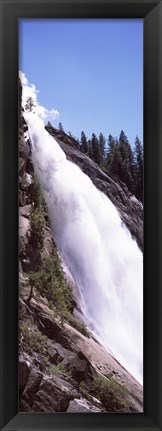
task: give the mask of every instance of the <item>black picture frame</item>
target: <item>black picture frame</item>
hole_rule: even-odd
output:
[[[1,154],[0,154],[2,178],[1,185],[1,245],[1,299],[0,303],[1,311],[1,430],[71,430],[86,431],[127,430],[162,430],[162,372],[162,359],[161,314],[162,306],[160,284],[162,279],[161,250],[162,241],[160,224],[162,217],[162,197],[161,193],[162,175],[162,32],[162,1],[129,0],[81,1],[44,1],[1,0],[1,94]],[[47,18],[143,18],[144,22],[144,381],[144,413],[134,414],[104,414],[22,413],[18,413],[18,18]]]

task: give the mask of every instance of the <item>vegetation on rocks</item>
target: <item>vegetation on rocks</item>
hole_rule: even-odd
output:
[[[34,208],[38,208],[43,210],[44,213],[48,212],[47,211],[47,205],[44,196],[42,192],[41,185],[37,175],[34,172],[33,177],[33,182],[31,192],[31,199],[34,204]]]
[[[89,333],[85,324],[78,319],[68,311],[65,311],[64,313],[64,317],[68,323],[84,335],[89,338],[90,337],[90,333]]]
[[[127,388],[123,385],[118,383],[111,375],[106,378],[102,376],[97,376],[93,379],[92,383],[88,385],[81,381],[80,388],[85,395],[89,396],[90,400],[92,396],[100,400],[102,404],[107,412],[127,412],[133,408],[132,404],[128,400],[128,392]]]
[[[44,245],[45,229],[46,225],[45,216],[45,212],[47,209],[44,197],[42,192],[40,183],[36,175],[37,174],[34,174],[34,178],[32,190],[31,191],[31,195],[32,207],[29,219],[30,223],[30,229],[29,242],[30,248],[34,250],[40,251],[42,250]]]
[[[64,374],[68,376],[70,375],[70,371],[67,371],[67,370],[64,364],[63,363],[59,363],[56,365],[51,365],[49,368],[50,373],[53,375],[59,375],[60,373]]]
[[[84,335],[89,336],[87,329],[84,323],[80,322],[77,318],[72,315],[74,304],[71,287],[65,281],[59,257],[56,250],[52,258],[45,258],[42,263],[42,265],[38,271],[34,272],[29,272],[28,275],[29,283],[30,287],[35,287],[42,297],[46,297],[52,310],[56,313],[54,314],[59,317],[62,325],[66,321]]]
[[[80,147],[81,151],[87,155],[93,160],[108,174],[114,175],[126,184],[129,190],[141,201],[143,200],[143,147],[137,135],[136,137],[133,150],[132,147],[128,139],[123,130],[122,129],[118,139],[109,134],[107,141],[101,132],[98,138],[93,132],[91,139],[87,140],[86,134],[82,131],[81,134]]]
[[[63,275],[59,258],[56,253],[53,258],[45,258],[43,261],[39,271],[35,272],[28,272],[29,282],[30,285],[34,285],[41,295],[46,297],[51,307],[57,310],[62,318],[65,310],[72,310],[73,304],[72,292],[70,287],[65,281]]]
[[[28,346],[29,351],[33,351],[38,353],[44,357],[47,357],[47,351],[46,353],[47,343],[48,337],[47,337],[41,333],[38,329],[36,325],[32,324],[31,319],[26,319],[28,320],[20,320],[20,332],[23,338],[23,342]]]
[[[19,239],[19,256],[20,260],[23,259],[24,255],[25,257],[26,251],[26,243],[24,237],[20,236]]]
[[[30,222],[30,232],[29,243],[32,248],[33,249],[41,251],[43,249],[45,232],[45,224],[44,213],[38,208],[37,208],[32,212],[31,212],[29,220]]]

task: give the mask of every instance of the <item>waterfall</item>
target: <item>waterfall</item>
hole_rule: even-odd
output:
[[[79,167],[67,160],[66,156],[54,138],[45,130],[43,121],[34,114],[25,112],[25,117],[29,130],[29,134],[32,144],[32,155],[35,168],[43,189],[47,203],[53,236],[60,252],[72,275],[80,291],[81,304],[79,304],[86,319],[88,326],[96,338],[108,351],[112,351],[116,359],[141,383],[143,382],[143,256],[135,240],[133,240],[129,231],[121,221],[118,211],[109,199],[95,187],[89,177],[83,173]]]

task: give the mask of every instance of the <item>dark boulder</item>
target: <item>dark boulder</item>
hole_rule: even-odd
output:
[[[66,366],[68,370],[70,370],[72,377],[75,380],[79,383],[87,378],[88,370],[88,366],[87,361],[79,359],[80,358],[76,357],[70,359],[72,360],[65,358],[62,363]]]
[[[71,396],[66,390],[62,391],[57,385],[57,384],[49,380],[43,380],[41,386],[40,384],[40,388],[35,397],[35,402],[40,402],[46,405],[47,406],[47,410],[45,411],[49,411],[48,408],[52,409],[52,411],[58,411],[62,412],[67,410]]]

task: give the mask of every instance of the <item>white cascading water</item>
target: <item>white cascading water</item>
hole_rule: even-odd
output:
[[[32,144],[32,155],[35,168],[41,182],[47,202],[53,235],[59,250],[73,277],[80,291],[81,301],[80,306],[90,329],[98,340],[108,351],[112,351],[117,360],[141,383],[143,382],[143,256],[135,240],[133,240],[128,230],[122,223],[117,210],[110,200],[94,186],[90,178],[81,171],[79,167],[67,160],[65,155],[54,138],[45,130],[43,121],[34,114],[30,113],[24,113],[29,129],[29,134]]]

